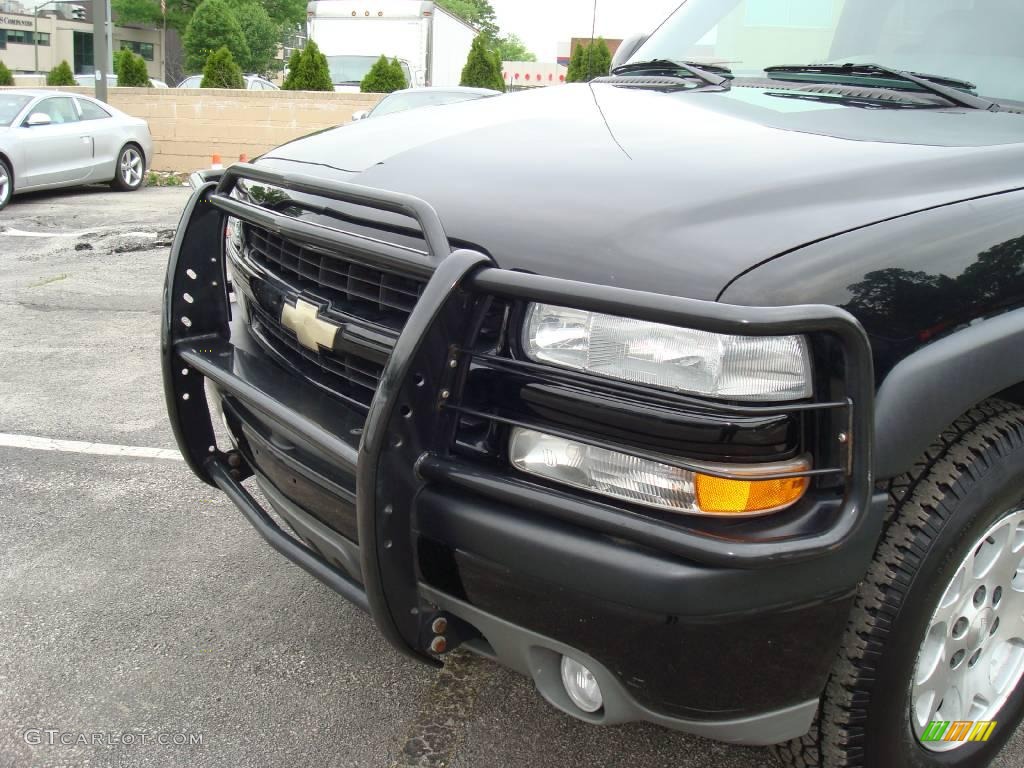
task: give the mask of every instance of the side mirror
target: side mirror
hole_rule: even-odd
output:
[[[353,122],[360,121],[366,119],[369,115],[369,111],[365,110],[353,112],[352,119]]]
[[[621,43],[614,56],[609,71],[613,71],[618,67],[626,63],[639,49],[647,40],[651,36],[647,33],[638,33],[627,38]]]
[[[33,112],[25,122],[25,126],[32,127],[49,125],[53,122],[48,114],[41,112]]]

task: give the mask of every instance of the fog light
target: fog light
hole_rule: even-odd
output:
[[[564,655],[561,660],[561,676],[564,687],[568,695],[574,704],[584,712],[593,713],[601,709],[603,705],[603,698],[598,684],[595,677],[589,669],[579,662]]]

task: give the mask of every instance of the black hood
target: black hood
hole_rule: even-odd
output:
[[[760,88],[735,87],[729,92],[652,92],[607,85],[557,87],[370,119],[314,135],[268,152],[258,163],[417,195],[435,206],[449,235],[485,249],[501,267],[702,299],[716,299],[730,279],[777,255],[845,231],[929,208],[1024,186],[1024,115],[953,109],[874,109],[795,99]]]

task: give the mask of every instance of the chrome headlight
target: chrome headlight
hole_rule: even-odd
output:
[[[528,357],[535,361],[639,384],[643,384],[701,396],[748,401],[781,401],[807,398],[813,394],[809,346],[805,336],[778,336],[756,337],[719,334],[545,304],[533,303],[527,308],[522,344]]]

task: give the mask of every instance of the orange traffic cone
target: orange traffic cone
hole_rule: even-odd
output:
[[[218,170],[223,169],[222,159],[220,155],[216,153],[212,155],[211,162],[211,170]]]
[[[244,163],[248,163],[249,159],[246,153],[241,153],[238,158],[239,162]]]

